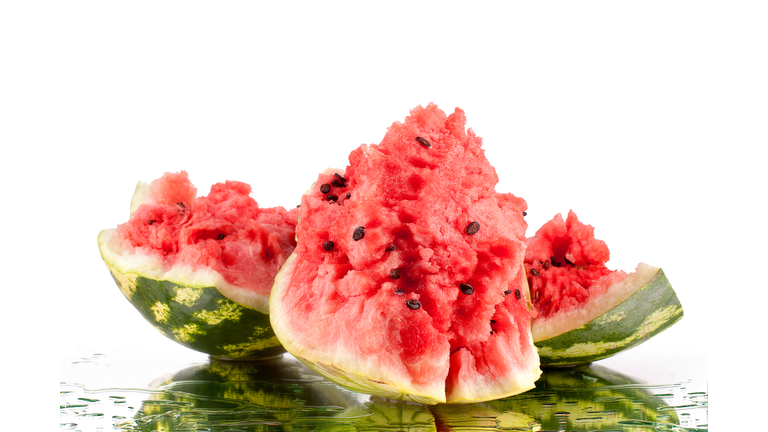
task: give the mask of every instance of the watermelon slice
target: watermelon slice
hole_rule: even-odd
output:
[[[526,201],[494,190],[498,177],[481,150],[481,139],[465,127],[465,114],[458,108],[449,117],[432,104],[414,109],[404,123],[394,122],[379,145],[364,145],[351,152],[347,169],[324,171],[303,198],[297,230],[298,246],[277,276],[270,301],[270,317],[277,336],[289,352],[329,379],[360,392],[427,403],[483,401],[530,390],[540,374],[538,357],[531,336],[526,281],[523,266]]]
[[[269,323],[268,300],[274,277],[295,247],[295,228],[298,209],[287,211],[281,207],[262,209],[249,195],[252,189],[245,183],[229,181],[214,185],[208,197],[196,197],[197,190],[190,181],[186,172],[167,173],[150,184],[139,183],[131,203],[131,219],[115,228],[102,231],[97,238],[102,257],[123,294],[153,326],[166,336],[190,348],[221,358],[247,358],[268,356],[284,352]]]
[[[594,237],[594,228],[580,222],[574,212],[570,211],[565,221],[560,213],[540,228],[533,237],[526,240],[525,264],[535,315],[532,325],[532,332],[543,365],[568,365],[586,363],[602,359],[637,345],[664,330],[682,318],[683,312],[680,302],[662,270],[641,262],[634,273],[610,270],[605,265],[610,256],[607,245]]]

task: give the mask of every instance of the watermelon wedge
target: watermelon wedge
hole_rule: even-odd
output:
[[[570,211],[565,221],[560,213],[540,228],[533,237],[527,239],[525,264],[535,315],[532,325],[532,332],[542,363],[546,365],[569,365],[587,363],[605,358],[642,343],[670,326],[683,317],[683,309],[664,272],[659,268],[641,262],[633,273],[608,269],[605,265],[610,256],[607,245],[594,237],[594,227],[580,222],[574,212]]]
[[[289,352],[332,381],[359,392],[426,403],[483,401],[511,395],[531,389],[541,372],[531,336],[526,281],[523,266],[526,201],[494,190],[498,177],[481,149],[481,139],[465,127],[465,114],[459,109],[448,116],[433,104],[415,108],[403,123],[393,123],[379,145],[364,145],[351,152],[346,170],[325,170],[302,199],[297,230],[298,245],[277,276],[270,300],[270,317],[277,336]]]
[[[187,347],[221,358],[249,358],[270,356],[284,352],[269,323],[268,300],[274,277],[295,246],[295,228],[298,209],[287,211],[281,207],[262,209],[249,195],[252,189],[245,183],[230,181],[214,185],[208,196],[199,197],[186,172],[168,173],[149,184],[139,182],[131,202],[131,219],[115,229],[103,230],[97,238],[101,255],[115,281],[125,296],[150,323],[166,336]]]

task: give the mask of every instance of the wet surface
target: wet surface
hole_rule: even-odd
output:
[[[597,363],[580,367],[545,370],[535,389],[513,397],[476,404],[447,404],[431,406],[382,399],[348,391],[322,378],[288,354],[256,362],[230,362],[194,355],[190,364],[169,359],[154,362],[145,356],[116,353],[82,353],[76,358],[62,361],[60,391],[60,430],[65,431],[271,431],[338,431],[377,430],[442,431],[686,431],[707,430],[708,402],[706,382],[692,381],[653,385],[642,383]]]

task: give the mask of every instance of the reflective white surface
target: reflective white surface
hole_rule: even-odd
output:
[[[120,295],[101,262],[96,243],[97,232],[125,221],[135,182],[153,180],[166,171],[187,170],[202,194],[215,182],[238,179],[254,186],[254,196],[262,206],[294,206],[318,172],[328,166],[345,166],[348,153],[359,144],[379,142],[389,124],[402,120],[415,105],[435,102],[446,111],[461,106],[499,176],[498,190],[522,196],[529,204],[527,220],[533,230],[557,213],[572,209],[610,245],[613,267],[631,270],[639,260],[664,268],[687,313],[682,321],[644,345],[605,361],[608,366],[651,383],[708,377],[716,405],[738,404],[766,382],[752,368],[761,366],[766,284],[760,272],[765,266],[765,162],[767,81],[765,7],[757,2],[719,3],[670,2],[508,5],[499,2],[476,6],[397,2],[368,6],[339,2],[197,4],[141,1],[122,4],[95,2],[7,3],[0,7],[0,52],[4,61],[0,86],[3,203],[4,345],[16,400],[36,400],[39,386],[53,386],[56,371],[52,358],[69,359],[72,353],[130,349],[135,356],[158,356],[158,369],[199,356],[160,338]],[[105,386],[140,381],[155,371],[136,371],[136,377],[104,377]]]

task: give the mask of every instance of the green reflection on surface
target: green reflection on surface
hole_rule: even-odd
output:
[[[361,395],[342,388],[320,377],[291,356],[287,355],[259,362],[225,362],[211,360],[156,379],[152,384],[154,390],[109,389],[87,390],[81,386],[62,383],[60,395],[60,430],[80,430],[171,431],[245,432],[250,431],[436,431],[578,431],[611,430],[615,431],[706,430],[707,394],[698,390],[688,393],[683,385],[644,386],[617,372],[597,365],[545,370],[535,389],[520,395],[484,403],[428,406]]]

